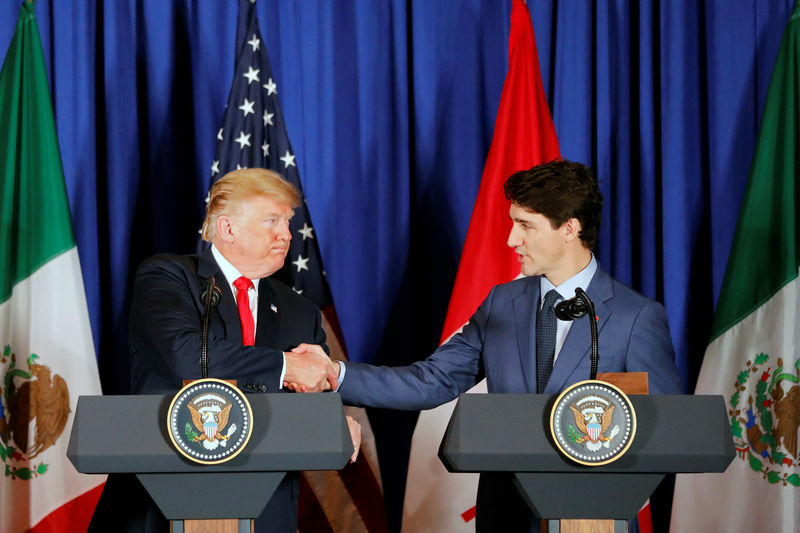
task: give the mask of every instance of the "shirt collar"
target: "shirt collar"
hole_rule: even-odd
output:
[[[211,244],[211,252],[213,256],[235,296],[236,290],[233,284],[242,275],[222,254],[215,245]],[[258,287],[259,278],[252,280],[255,289]]]
[[[540,306],[543,301],[548,291],[555,288],[562,299],[569,299],[575,296],[575,289],[579,287],[586,291],[599,266],[593,254],[591,254],[591,259],[588,265],[582,270],[561,284],[557,287],[550,282],[545,276],[540,276]]]

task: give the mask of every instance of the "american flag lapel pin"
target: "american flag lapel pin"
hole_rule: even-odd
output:
[[[277,307],[273,304],[270,304],[270,308],[272,312],[277,313],[278,311]]]

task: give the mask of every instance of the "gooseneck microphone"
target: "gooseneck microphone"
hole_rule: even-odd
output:
[[[597,321],[593,304],[583,289],[579,287],[575,289],[576,297],[559,302],[555,307],[555,314],[558,319],[566,321],[571,321],[582,317],[588,314],[590,318],[591,344],[591,364],[590,379],[595,380],[597,375],[597,371],[599,355],[598,350],[598,342]]]
[[[206,286],[201,294],[201,301],[203,302],[204,310],[202,319],[201,342],[201,372],[204,379],[208,377],[208,327],[211,309],[219,304],[221,297],[221,291],[215,283],[215,277],[211,276],[206,282]]]

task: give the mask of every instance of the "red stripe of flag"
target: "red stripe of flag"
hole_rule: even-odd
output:
[[[356,462],[348,464],[344,469],[339,472],[341,478],[366,527],[367,531],[371,533],[389,533],[381,489],[366,459],[363,454],[359,454]]]
[[[639,527],[641,533],[653,533],[653,528],[650,502],[649,499],[642,509],[638,512],[637,516]]]
[[[333,533],[333,529],[329,523],[323,510],[304,474],[300,476],[300,492],[298,506],[302,511],[298,515],[298,531],[306,531],[318,533]]]

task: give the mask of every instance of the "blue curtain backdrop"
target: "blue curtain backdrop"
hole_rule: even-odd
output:
[[[259,20],[351,359],[401,365],[427,356],[436,346],[489,143],[507,64],[510,0],[454,0],[332,1],[258,0]],[[691,392],[701,362],[714,305],[719,292],[758,129],[759,119],[783,27],[794,0],[627,1],[529,0],[544,81],[564,157],[588,163],[598,175],[606,202],[598,258],[613,275],[666,305],[685,389]],[[232,75],[237,8],[236,0],[37,1],[36,11],[47,61],[67,185],[103,382],[106,393],[127,393],[127,313],[131,280],[138,262],[157,251],[193,252],[216,140]],[[397,521],[403,490],[406,454],[415,415],[373,411],[391,515]],[[9,44],[20,8],[18,0],[4,0],[0,6],[0,50]]]

